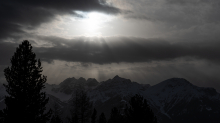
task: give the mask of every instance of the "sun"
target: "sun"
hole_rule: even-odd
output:
[[[94,31],[98,29],[98,28],[102,28],[100,27],[102,22],[99,14],[97,13],[91,13],[87,15],[89,16],[88,17],[85,21],[87,27],[89,31]]]
[[[77,14],[79,14],[83,16],[84,17],[80,19],[81,21],[82,26],[81,26],[83,29],[86,36],[101,36],[102,34],[101,30],[105,27],[108,22],[111,21],[112,17],[112,16],[102,13],[94,12],[85,13],[83,12],[77,12]]]

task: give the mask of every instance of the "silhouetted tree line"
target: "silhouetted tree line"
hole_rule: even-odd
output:
[[[45,88],[46,76],[41,75],[42,69],[40,60],[36,60],[36,55],[33,53],[31,44],[26,40],[19,45],[11,59],[11,67],[7,67],[4,71],[6,80],[9,83],[4,85],[9,96],[5,96],[5,100],[6,108],[0,111],[0,123],[13,123],[14,121],[24,123],[44,123],[48,122],[55,123],[63,123],[62,119],[59,104],[55,103],[53,111],[51,109],[45,113],[46,105],[50,99],[46,97],[46,93],[41,90]],[[93,105],[90,100],[86,93],[83,89],[77,89],[74,93],[71,103],[71,107],[70,112],[71,116],[67,118],[70,123],[89,123],[87,122],[96,123],[157,123],[157,120],[149,106],[146,101],[142,96],[137,94],[131,98],[128,105],[126,105],[125,109],[121,110],[115,107],[111,111],[110,118],[107,120],[103,111],[98,118],[96,108],[92,109]]]
[[[130,98],[129,105],[131,106],[126,105],[126,108],[122,110],[122,112],[117,108],[116,107],[112,108],[111,112],[110,117],[107,121],[103,112],[102,112],[98,120],[96,120],[96,113],[97,115],[97,113],[95,109],[94,110],[91,119],[91,123],[99,123],[157,123],[157,120],[152,111],[147,103],[146,99],[143,99],[143,97],[141,95],[137,94],[134,96]]]

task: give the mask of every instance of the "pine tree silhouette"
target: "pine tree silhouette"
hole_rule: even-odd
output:
[[[99,117],[99,122],[97,123],[107,123],[106,117],[105,116],[103,112],[102,112],[100,116]]]
[[[51,119],[50,123],[63,123],[61,118],[60,117],[60,116],[62,112],[60,111],[60,107],[58,103],[56,102],[55,101],[53,108],[53,115]]]
[[[41,92],[44,87],[45,89],[46,76],[42,76],[41,72],[43,71],[42,69],[40,60],[36,60],[36,56],[34,52],[33,54],[31,43],[30,45],[29,41],[25,40],[19,46],[14,54],[11,59],[11,67],[7,67],[4,71],[6,80],[7,80],[8,84],[4,85],[9,96],[5,96],[5,101],[6,107],[3,111],[3,122],[8,123],[13,123],[14,121],[22,123],[46,123],[50,118],[51,114],[51,110],[46,113],[43,112],[47,109],[45,107],[49,100],[49,98],[46,98],[46,94],[45,92]]]
[[[80,88],[78,89],[76,89],[73,95],[73,99],[71,103],[72,109],[70,110],[71,116],[71,118],[69,118],[69,122],[74,123],[85,123],[90,120],[92,112],[92,107],[93,103],[91,101],[90,103],[90,98],[88,97],[86,91]]]
[[[4,121],[4,116],[3,118],[4,115],[2,110],[0,110],[0,123],[3,123]]]
[[[125,112],[126,118],[128,123],[157,123],[157,120],[155,116],[154,115],[154,114],[147,103],[146,99],[143,99],[143,96],[142,96],[138,94],[134,95],[136,96],[131,97],[130,102],[129,100],[130,107],[126,106]]]
[[[108,123],[124,123],[125,122],[123,117],[120,112],[115,106],[114,108],[112,108],[110,117],[108,121]]]
[[[97,112],[95,108],[94,108],[91,118],[91,123],[96,123],[96,119],[97,115],[96,117],[97,113]]]
[[[49,123],[63,123],[59,116],[57,115],[53,115],[51,119],[51,122]]]

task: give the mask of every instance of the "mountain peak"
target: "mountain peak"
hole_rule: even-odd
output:
[[[82,77],[81,77],[77,80],[84,82],[86,82],[86,79]]]
[[[94,78],[88,78],[87,81],[87,85],[90,86],[96,86],[100,83]]]
[[[73,76],[72,78],[68,78],[64,80],[64,81],[59,84],[61,86],[66,85],[70,85],[68,84],[72,83],[72,81],[76,80]]]
[[[181,81],[179,80],[184,81],[188,81],[186,79],[182,78],[171,78],[167,80],[174,81]],[[165,79],[165,81],[166,81],[166,80]]]
[[[172,79],[168,79],[162,82],[163,83],[167,85],[168,86],[172,87],[181,86],[192,85],[190,82],[183,78],[170,78]]]
[[[112,82],[118,82],[116,83],[122,82],[126,82],[130,83],[132,81],[130,79],[126,79],[118,76],[117,74],[112,80]]]
[[[158,94],[159,94],[163,97],[167,97],[171,95],[172,94],[176,95],[174,94],[178,93],[185,94],[186,92],[191,93],[191,90],[193,94],[195,86],[189,82],[185,79],[181,78],[170,78],[172,79],[168,79],[157,84],[148,89],[147,91],[151,91],[150,93],[152,94],[153,93],[157,95]]]
[[[121,76],[120,78],[117,74],[113,79],[121,78]]]

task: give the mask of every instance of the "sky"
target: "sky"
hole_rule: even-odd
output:
[[[72,77],[96,78],[99,81],[104,81],[118,75],[123,78],[127,78],[139,83],[153,85],[170,78],[185,78],[193,84],[202,87],[212,87],[220,92],[220,34],[220,0],[30,0],[7,0],[5,1],[1,0],[0,6],[0,82],[5,82],[4,71],[6,67],[11,65],[10,60],[19,45],[24,40],[28,40],[33,47],[33,50],[36,54],[37,58],[41,59],[43,68],[43,74],[47,76],[47,82],[51,84],[58,84],[67,78]]]

